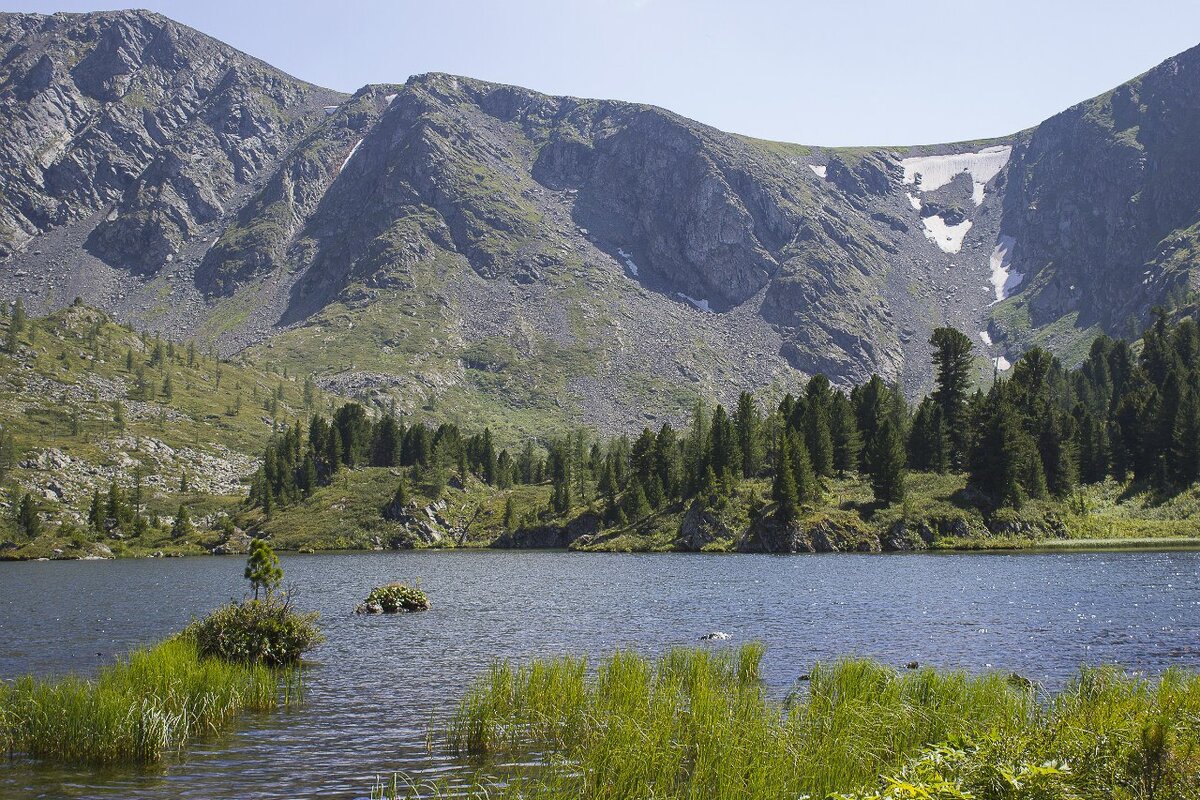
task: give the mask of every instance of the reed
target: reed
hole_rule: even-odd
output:
[[[199,655],[195,642],[187,637],[175,637],[157,646],[136,651],[91,679],[74,676],[47,681],[28,676],[0,688],[0,745],[11,754],[63,762],[102,764],[153,762],[184,745],[190,739],[217,731],[237,713],[247,710],[269,710],[298,697],[299,672],[282,672],[265,667],[231,663]]]
[[[466,694],[448,727],[447,747],[482,773],[487,767],[506,776],[469,792],[479,798],[665,798],[727,800],[762,798],[888,798],[1097,800],[1114,797],[1166,800],[1200,797],[1200,677],[1172,670],[1156,681],[1126,675],[1116,668],[1087,669],[1054,697],[1019,677],[932,670],[898,671],[868,660],[847,659],[814,667],[809,679],[780,703],[768,697],[758,677],[763,647],[754,643],[733,651],[673,650],[655,660],[619,651],[590,668],[586,658],[560,657],[519,665],[495,663]],[[395,783],[378,785],[373,796],[384,800],[445,795],[443,788]],[[504,763],[538,763],[534,771],[504,771]]]

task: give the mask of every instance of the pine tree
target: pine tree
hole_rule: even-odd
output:
[[[1110,457],[1110,448],[1106,424],[1089,411],[1084,411],[1079,425],[1080,459],[1080,479],[1086,483],[1097,483],[1103,481],[1109,473]]]
[[[27,325],[27,318],[22,299],[18,297],[15,301],[12,314],[9,325],[11,330],[15,332],[18,336],[24,333]]]
[[[781,440],[772,488],[772,498],[778,505],[778,515],[785,522],[794,521],[798,514],[800,503],[799,491],[796,484],[793,449],[790,436],[784,436]]]
[[[29,538],[36,538],[41,533],[41,521],[38,506],[32,494],[26,492],[22,497],[18,506],[16,523],[19,531],[23,533]]]
[[[805,439],[813,470],[816,475],[824,477],[832,475],[834,470],[834,450],[827,409],[824,405],[810,402],[806,416]]]
[[[1169,452],[1170,472],[1169,478],[1176,487],[1185,487],[1191,485],[1200,475],[1200,387],[1193,385],[1186,392],[1178,407],[1173,426]]]
[[[844,476],[846,472],[857,469],[862,446],[862,440],[852,405],[849,400],[841,391],[834,393],[830,409],[830,430],[833,447],[833,465],[839,476]]]
[[[16,466],[17,460],[17,451],[15,439],[11,431],[7,428],[0,428],[0,482],[3,482],[7,477],[9,472]]]
[[[491,486],[497,484],[497,462],[495,449],[490,428],[484,429],[481,454],[482,474],[483,481]]]
[[[931,396],[940,409],[943,422],[946,426],[950,445],[950,464],[956,468],[964,463],[967,455],[968,433],[967,421],[965,413],[966,399],[971,384],[972,356],[972,342],[967,336],[954,328],[942,327],[933,332],[929,343],[934,347],[933,362],[935,369],[935,389]]]
[[[710,462],[719,478],[727,472],[740,473],[742,469],[741,464],[741,453],[733,425],[722,406],[718,404],[713,413],[709,436],[710,446]]]
[[[1048,491],[1054,496],[1060,499],[1067,497],[1078,484],[1079,472],[1074,421],[1069,415],[1050,411],[1044,419],[1038,442],[1038,448]]]
[[[93,534],[100,535],[104,533],[105,529],[105,518],[103,501],[99,490],[95,489],[92,496],[87,518],[89,528]]]
[[[552,486],[551,507],[556,514],[563,515],[569,512],[572,505],[571,486],[569,471],[564,467],[560,475],[554,478]]]
[[[1006,382],[997,382],[991,391],[971,459],[970,483],[992,499],[997,506],[1007,505],[1018,509],[1029,497],[1039,497],[1045,490],[1044,470],[1035,444],[1024,428],[1019,415],[1011,400]]]
[[[627,519],[631,522],[636,522],[648,516],[652,510],[640,480],[634,475],[622,499],[622,509]]]
[[[892,420],[887,418],[882,425],[872,445],[873,451],[870,457],[872,468],[870,475],[874,498],[877,503],[891,505],[903,502],[906,492],[906,455],[901,434]]]
[[[519,522],[515,504],[513,497],[510,494],[506,499],[503,520],[503,526],[505,531],[511,534],[516,532],[519,528]]]
[[[249,580],[254,592],[255,600],[259,599],[260,590],[265,591],[268,600],[274,591],[280,584],[284,574],[277,556],[269,543],[262,539],[254,539],[251,543],[248,560],[244,572],[244,577]]]
[[[172,538],[179,539],[190,535],[194,532],[194,528],[187,505],[181,503],[175,516],[171,531]]]
[[[762,429],[762,419],[753,396],[747,392],[742,392],[739,396],[734,421],[738,443],[741,452],[742,474],[748,478],[757,475],[761,468],[764,449]]]

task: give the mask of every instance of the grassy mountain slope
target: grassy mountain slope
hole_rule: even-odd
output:
[[[182,502],[188,505],[198,526],[212,526],[217,512],[235,510],[247,494],[244,479],[254,471],[275,425],[293,421],[305,413],[304,381],[228,362],[178,344],[135,333],[98,310],[73,305],[47,317],[28,320],[14,353],[0,353],[0,435],[11,436],[12,449],[3,455],[4,496],[0,524],[1,555],[50,555],[54,548],[74,544],[73,552],[87,554],[129,548],[136,552],[170,548],[159,531],[145,541],[129,542],[127,537],[100,537],[104,547],[83,546],[95,536],[77,536],[70,542],[54,529],[59,522],[83,526],[93,491],[106,492],[114,481],[128,493],[141,478],[144,513],[169,523]],[[17,534],[14,523],[15,502],[27,492],[36,499],[46,523],[47,540],[30,542]],[[0,318],[0,333],[7,337],[13,319]],[[312,407],[324,406],[326,396],[315,391]]]

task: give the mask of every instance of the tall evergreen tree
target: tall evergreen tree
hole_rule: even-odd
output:
[[[839,476],[844,476],[846,472],[857,469],[862,445],[862,440],[851,402],[840,390],[834,393],[830,409],[830,430],[833,449],[833,466]]]
[[[950,464],[957,468],[965,462],[969,434],[965,410],[967,394],[970,388],[972,363],[972,342],[965,334],[953,328],[943,327],[934,330],[929,343],[933,346],[933,362],[935,370],[935,388],[932,395],[933,402],[940,408],[942,419],[946,427],[950,446]]]
[[[873,493],[876,502],[889,505],[902,502],[906,492],[906,463],[907,459],[901,434],[893,420],[885,419],[872,443],[872,453],[870,457],[871,469],[870,475]]]
[[[827,404],[810,401],[805,422],[805,440],[813,470],[819,476],[832,476],[834,469],[834,449],[829,420],[829,409]]]
[[[784,522],[791,522],[797,517],[800,505],[800,496],[796,481],[792,440],[792,436],[784,436],[781,441],[772,486],[772,498],[778,505],[778,515]]]
[[[738,442],[741,453],[742,475],[748,478],[757,475],[762,465],[764,446],[761,415],[753,396],[747,392],[742,392],[739,396],[734,419]]]

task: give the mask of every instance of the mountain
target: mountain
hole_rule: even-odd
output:
[[[39,311],[65,306],[77,296],[137,325],[215,344],[226,354],[315,376],[325,388],[444,418],[471,416],[515,431],[583,422],[613,431],[680,419],[696,399],[793,388],[815,371],[847,384],[877,372],[915,394],[929,385],[928,336],[934,327],[950,323],[976,338],[982,378],[1031,344],[1046,344],[1073,363],[1095,332],[1125,333],[1157,304],[1186,302],[1194,278],[1200,156],[1191,145],[1200,126],[1200,50],[1188,51],[1119,88],[1064,112],[1033,129],[992,140],[916,147],[824,148],[763,141],[719,131],[652,106],[548,95],[462,77],[432,73],[343,95],[307,84],[166,18],[145,12],[0,16],[0,291]]]

